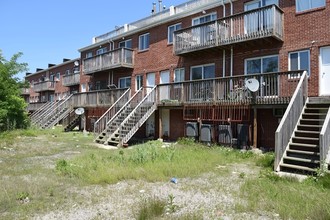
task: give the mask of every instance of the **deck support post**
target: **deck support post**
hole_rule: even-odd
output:
[[[254,110],[253,125],[253,148],[257,148],[257,108],[253,108]]]
[[[159,137],[157,138],[162,139],[162,132],[163,134],[162,127],[162,110],[160,107],[158,112],[159,126],[159,133],[158,131],[159,135],[158,134]]]

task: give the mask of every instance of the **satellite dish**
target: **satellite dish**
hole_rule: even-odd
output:
[[[74,64],[74,66],[79,66],[79,61],[75,61]]]
[[[257,79],[251,78],[252,79],[247,79],[245,82],[246,89],[247,87],[251,92],[255,92],[258,91],[259,87],[259,81]]]
[[[82,107],[78,108],[75,110],[75,114],[80,115],[84,114],[84,108],[80,108]]]

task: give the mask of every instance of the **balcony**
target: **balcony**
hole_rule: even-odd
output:
[[[173,50],[176,55],[181,55],[210,48],[222,47],[249,41],[255,41],[267,38],[273,38],[280,41],[283,41],[283,12],[277,5],[271,5],[237,14],[210,22],[179,30],[174,33],[174,45]]]
[[[45,81],[41,82],[38,82],[34,83],[33,90],[36,92],[51,91],[55,91],[55,83],[57,82],[53,81]]]
[[[62,85],[64,86],[68,86],[79,85],[80,83],[80,73],[79,71],[77,72],[66,75],[63,76]]]
[[[30,95],[30,89],[28,88],[21,88],[21,95]]]
[[[238,105],[252,105],[288,104],[297,86],[303,71],[290,71],[288,72],[280,72],[260,74],[251,74],[238,76],[200,80],[188,81],[177,83],[164,84],[158,85],[158,104],[162,106],[171,106],[176,105],[180,106],[185,105]],[[246,86],[248,79],[256,79],[259,83],[258,90],[252,94]]]
[[[83,70],[85,74],[91,74],[97,72],[114,69],[121,68],[133,68],[133,51],[132,49],[124,48],[118,48],[118,49],[89,58],[85,59],[83,65]]]

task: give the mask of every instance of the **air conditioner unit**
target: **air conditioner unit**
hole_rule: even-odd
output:
[[[205,142],[211,142],[212,138],[212,125],[206,124],[202,124],[201,126],[200,137],[200,141]]]
[[[186,136],[189,137],[197,137],[198,135],[198,126],[197,122],[187,122],[186,125]]]

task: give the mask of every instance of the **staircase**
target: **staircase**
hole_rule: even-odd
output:
[[[72,131],[76,126],[80,125],[81,119],[81,115],[78,115],[76,114],[74,109],[72,109],[70,113],[63,119],[63,123],[64,131],[67,132]]]
[[[143,97],[143,90],[141,89],[136,93],[132,97],[117,113],[109,122],[106,129],[95,139],[95,142],[102,144],[114,146],[122,146],[127,143],[133,136],[136,132],[153,113],[157,109],[156,96],[156,85],[147,95]]]
[[[54,103],[57,103],[49,107],[47,111],[41,115],[39,117],[35,124],[41,128],[44,129],[50,128],[55,125],[61,120],[67,116],[73,108],[72,108],[71,104],[71,100],[72,94],[70,96],[63,100]]]
[[[48,102],[42,106],[30,116],[31,122],[34,125],[40,127],[40,124],[44,117],[46,115],[59,105],[61,104],[63,100],[58,101]]]
[[[285,151],[277,169],[277,171],[290,173],[301,174],[314,175],[321,166],[324,161],[324,155],[321,155],[321,151],[324,147],[320,148],[320,141],[321,133],[330,106],[330,102],[319,98],[314,99],[310,97],[308,102],[306,102],[290,141]]]

